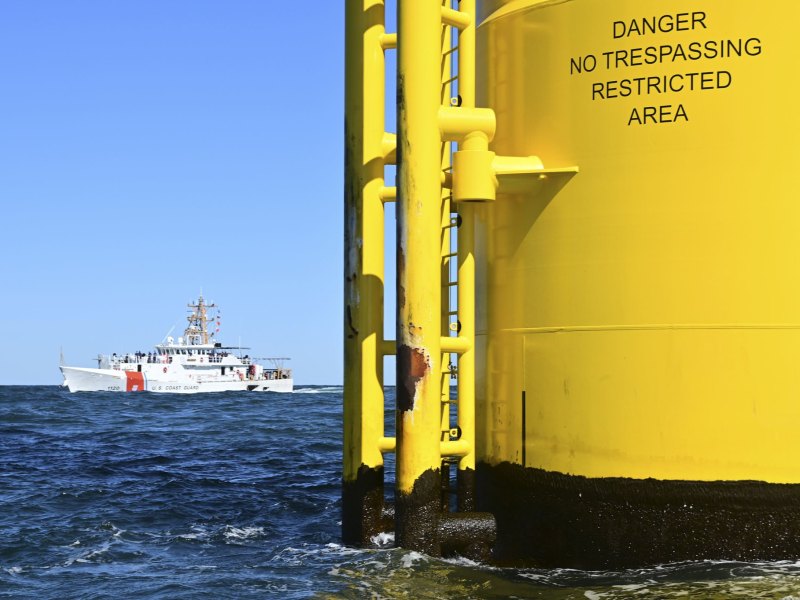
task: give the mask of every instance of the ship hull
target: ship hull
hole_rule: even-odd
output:
[[[288,378],[280,379],[211,379],[205,374],[188,374],[184,371],[166,369],[153,364],[151,368],[145,368],[141,371],[71,367],[60,366],[64,379],[63,385],[69,388],[70,392],[89,391],[135,392],[144,391],[159,393],[197,393],[239,391],[264,391],[288,393],[293,392],[293,380]]]

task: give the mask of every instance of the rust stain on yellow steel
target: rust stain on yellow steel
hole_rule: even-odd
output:
[[[403,380],[397,382],[397,400],[398,408],[401,412],[414,410],[418,386],[428,373],[431,367],[429,356],[422,348],[415,348],[405,345],[400,345],[397,351],[398,371],[403,374]]]

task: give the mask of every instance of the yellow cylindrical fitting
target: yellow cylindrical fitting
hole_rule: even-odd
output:
[[[439,108],[439,126],[443,139],[455,141],[461,141],[473,132],[482,132],[486,137],[487,144],[494,137],[496,129],[496,120],[494,112],[490,109],[483,109],[471,108],[464,106],[464,101],[462,96],[462,107],[443,106]]]
[[[494,201],[496,196],[496,179],[492,168],[492,164],[496,153],[486,150],[462,150],[454,153],[453,160],[453,170],[454,174],[452,192],[454,202],[477,201]]]
[[[458,140],[460,150],[453,155],[453,201],[491,201],[495,199],[496,180],[494,176],[493,163],[496,155],[488,150],[488,145],[495,132],[495,115],[491,109],[477,109],[471,106],[464,106],[464,98],[462,95],[462,106],[457,108],[451,107],[442,107],[439,112],[439,122],[442,135],[447,139]],[[467,102],[474,98],[474,94],[466,93]],[[474,56],[471,62],[468,56],[465,64],[474,63]],[[462,36],[469,36],[469,30],[462,32]]]

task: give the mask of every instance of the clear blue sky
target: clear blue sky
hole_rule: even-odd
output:
[[[179,0],[10,0],[3,3],[0,18],[0,194],[2,213],[0,304],[4,318],[0,384],[60,384],[58,365],[60,347],[68,364],[92,367],[95,354],[151,349],[173,325],[183,332],[187,303],[200,293],[222,306],[222,342],[248,345],[256,356],[290,356],[298,384],[336,384],[342,381],[343,52],[344,2],[303,2]]]

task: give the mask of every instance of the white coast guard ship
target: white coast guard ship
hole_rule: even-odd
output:
[[[70,392],[85,391],[101,391],[187,393],[230,391],[258,391],[293,392],[292,370],[284,368],[284,358],[265,359],[271,366],[266,368],[247,355],[242,355],[243,348],[225,346],[212,340],[214,334],[209,334],[207,310],[217,306],[205,303],[202,294],[195,304],[190,303],[191,315],[187,317],[189,324],[177,342],[171,337],[166,337],[166,343],[156,344],[154,352],[138,352],[126,354],[97,355],[98,368],[87,368],[60,366],[64,379],[63,385],[68,387]]]

